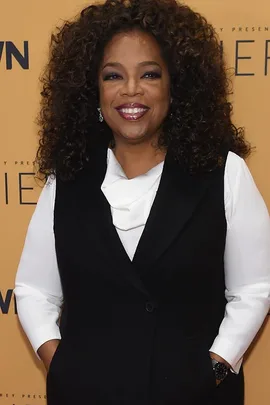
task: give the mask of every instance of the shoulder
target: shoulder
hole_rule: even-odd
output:
[[[52,175],[47,178],[47,179],[42,192],[50,195],[53,196],[55,195],[56,185],[56,176],[54,175]]]
[[[242,170],[243,168],[243,166],[247,166],[243,158],[242,158],[233,152],[231,151],[229,151],[227,157],[225,168],[225,173],[228,174],[233,173],[231,172],[236,173]]]
[[[266,217],[267,217],[267,210],[263,199],[257,187],[250,171],[246,163],[243,159],[232,152],[229,152],[226,163],[224,179],[224,197],[227,219],[232,220],[232,218],[239,218],[243,216],[254,216],[260,213]]]
[[[37,205],[37,208],[41,208],[44,209],[44,207],[53,208],[54,206],[55,195],[56,189],[56,177],[54,176],[49,176],[46,181],[41,191]]]
[[[254,182],[247,166],[244,160],[239,156],[233,152],[230,151],[227,156],[224,175],[224,199],[226,215],[228,224],[234,213],[239,201],[239,195],[245,198],[245,195],[249,186],[246,182],[247,173],[250,181]]]
[[[235,192],[244,183],[253,182],[251,174],[245,160],[233,152],[230,151],[227,156],[225,168],[224,177],[225,188],[227,188],[227,192],[231,193]]]

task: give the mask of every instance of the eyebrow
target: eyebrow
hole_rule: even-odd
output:
[[[157,67],[161,68],[160,64],[154,61],[143,61],[138,64],[138,66],[159,66]],[[107,67],[122,67],[123,65],[121,63],[117,62],[109,62],[104,65],[102,69],[105,69]]]

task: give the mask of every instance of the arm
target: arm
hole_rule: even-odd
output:
[[[50,365],[50,364],[53,357],[60,341],[60,339],[54,339],[47,341],[39,348],[37,353],[38,353],[39,358],[42,360],[45,367],[48,372]]]
[[[33,348],[37,355],[44,363],[47,369],[61,337],[57,323],[61,309],[62,299],[62,291],[55,252],[53,226],[53,220],[55,189],[56,184],[55,180],[50,179],[45,186],[42,191],[35,210],[29,225],[22,254],[16,276],[14,293],[16,297],[18,314],[20,322]]]
[[[217,355],[226,361],[235,372],[239,372],[243,356],[259,330],[268,312],[270,303],[270,221],[268,211],[260,194],[244,161],[231,152],[228,157],[225,174],[225,203],[227,223],[228,224],[224,259],[225,263],[225,278],[226,288],[225,295],[228,302],[223,320],[220,326],[219,333],[210,349],[213,357]]]

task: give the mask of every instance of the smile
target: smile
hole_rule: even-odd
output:
[[[149,108],[145,106],[140,105],[132,106],[127,105],[124,105],[117,107],[116,110],[122,118],[123,118],[130,121],[135,121],[141,118],[148,112]]]

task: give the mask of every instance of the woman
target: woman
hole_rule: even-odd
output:
[[[241,131],[232,124],[227,81],[218,41],[212,28],[203,17],[173,0],[109,0],[103,5],[88,6],[73,22],[67,22],[52,38],[50,61],[43,79],[40,143],[37,158],[40,174],[48,177],[29,227],[16,279],[16,295],[20,321],[35,351],[47,369],[47,396],[49,405],[98,404],[149,405],[190,404],[243,404],[243,385],[242,358],[264,320],[269,308],[270,275],[269,262],[270,222],[266,207],[243,160],[251,151]]]

